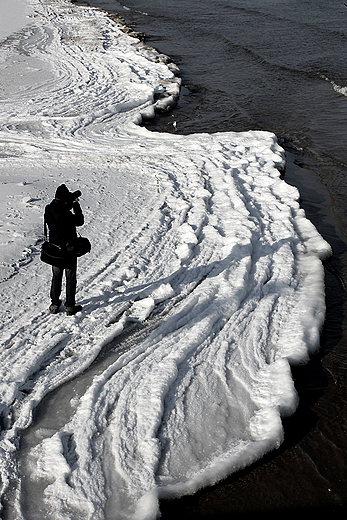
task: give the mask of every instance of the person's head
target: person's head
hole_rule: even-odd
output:
[[[70,192],[66,185],[64,184],[63,184],[59,186],[58,187],[55,194],[55,198],[61,201],[70,206],[72,206],[72,204],[77,198],[81,196],[81,192],[78,190],[74,192]]]

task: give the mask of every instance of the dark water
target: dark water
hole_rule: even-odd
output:
[[[165,117],[158,117],[148,125],[153,130],[183,133],[224,131],[267,130],[276,133],[287,152],[288,163],[284,179],[299,188],[306,213],[333,248],[333,256],[326,264],[327,317],[321,340],[321,350],[307,366],[293,369],[295,383],[300,395],[300,405],[296,414],[285,421],[285,443],[281,448],[251,467],[230,477],[218,485],[177,501],[162,504],[162,518],[253,518],[257,512],[265,512],[269,518],[288,518],[294,514],[302,518],[311,513],[323,513],[327,519],[347,518],[347,385],[346,328],[347,242],[345,234],[347,227],[346,199],[347,193],[347,98],[342,89],[347,87],[347,10],[343,1],[325,0],[126,0],[125,4],[112,0],[90,0],[89,4],[119,14],[138,31],[145,33],[147,43],[168,56],[180,67],[183,85],[181,98],[175,110]]]

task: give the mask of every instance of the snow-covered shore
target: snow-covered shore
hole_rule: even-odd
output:
[[[18,477],[16,454],[20,432],[31,424],[33,408],[52,390],[87,370],[102,348],[127,329],[130,323],[155,323],[150,332],[97,375],[82,396],[67,403],[66,425],[57,431],[41,430],[31,456],[32,477],[45,492],[38,498],[44,519],[49,507],[51,518],[94,519],[156,518],[159,498],[191,493],[247,465],[281,444],[283,436],[281,417],[295,412],[297,401],[289,364],[304,362],[319,346],[319,331],[324,320],[324,276],[321,260],[330,254],[330,249],[300,208],[298,191],[279,178],[285,157],[273,134],[263,132],[200,134],[185,136],[152,133],[139,126],[142,117],[153,116],[155,99],[166,92],[176,96],[179,82],[173,71],[153,51],[127,35],[99,10],[74,6],[64,0],[28,0],[29,25],[1,42],[0,128],[1,236],[1,432],[0,445],[2,494]],[[79,261],[77,298],[84,311],[72,317],[48,315],[50,268],[39,260],[43,210],[60,183],[82,191],[81,204],[87,221],[82,231],[92,242],[92,253]],[[27,518],[20,505],[20,481],[15,502],[17,518]]]

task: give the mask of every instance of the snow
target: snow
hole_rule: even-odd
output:
[[[6,37],[11,35],[14,32],[21,29],[28,23],[29,9],[29,4],[24,0],[11,0],[11,3],[7,0],[0,0],[0,9],[1,13],[0,24],[0,39],[2,40]]]
[[[159,513],[159,499],[190,494],[257,460],[283,442],[282,417],[293,413],[298,403],[289,365],[306,362],[310,354],[319,348],[319,334],[325,315],[323,261],[332,251],[300,209],[298,191],[280,179],[285,156],[272,133],[258,132],[181,135],[152,133],[138,125],[143,117],[153,116],[156,102],[161,110],[172,103],[180,85],[173,66],[167,67],[164,57],[123,32],[100,10],[74,6],[65,0],[27,0],[30,17],[0,45],[1,82],[0,86],[1,278],[1,432],[0,443],[2,495],[15,485],[14,507],[17,519],[31,518],[22,508],[21,482],[17,459],[20,435],[32,422],[33,411],[48,393],[80,376],[85,388],[65,401],[63,427],[40,428],[28,457],[37,518],[105,519],[154,519]],[[72,191],[79,189],[86,223],[81,231],[92,243],[92,252],[79,260],[77,297],[84,310],[72,317],[48,314],[51,271],[39,258],[43,232],[43,207],[52,200],[57,186],[65,182]],[[93,361],[107,349],[113,354],[94,367]]]

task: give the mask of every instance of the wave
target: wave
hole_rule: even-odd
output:
[[[335,83],[335,82],[324,75],[321,75],[322,79],[323,79],[328,82],[333,86],[334,91],[344,96],[347,96],[347,87],[343,87]]]

